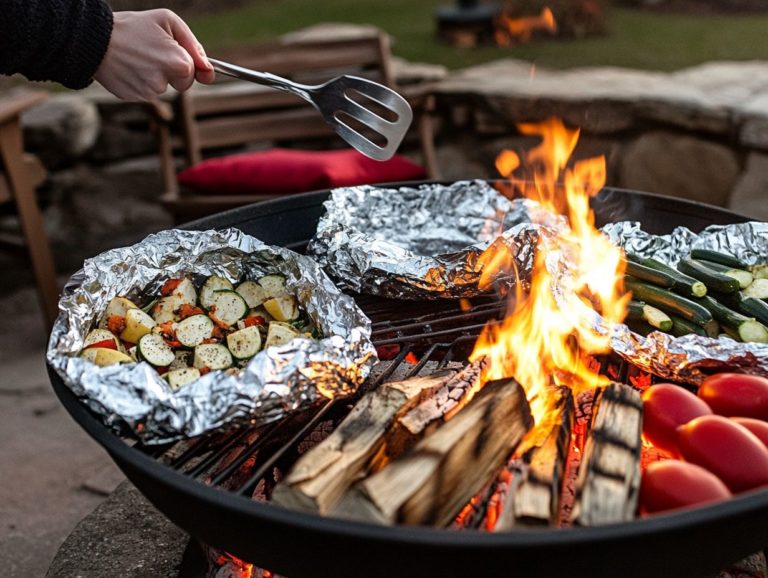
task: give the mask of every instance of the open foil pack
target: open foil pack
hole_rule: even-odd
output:
[[[59,304],[60,314],[54,326],[47,349],[47,360],[61,378],[106,424],[121,434],[132,434],[146,444],[158,444],[195,436],[217,428],[244,423],[263,424],[309,406],[323,398],[349,395],[364,381],[376,361],[369,320],[350,297],[342,294],[314,260],[283,248],[268,246],[236,229],[202,232],[171,230],[155,234],[132,246],[109,251],[87,261],[65,288]],[[170,277],[220,275],[234,282],[247,278],[257,278],[273,272],[285,275],[287,288],[296,294],[301,306],[322,334],[323,339],[297,338],[287,344],[266,349],[254,356],[243,370],[234,376],[218,370],[174,391],[147,362],[99,367],[77,356],[90,329],[95,326],[110,299],[120,294],[133,299],[157,294],[163,282]]]
[[[523,199],[511,201],[486,182],[477,180],[457,182],[449,185],[431,184],[393,189],[369,186],[339,188],[332,191],[309,251],[341,287],[357,292],[401,299],[425,299],[471,297],[484,292],[489,288],[480,286],[484,252],[494,243],[504,243],[513,256],[520,278],[524,280],[532,268],[539,227],[543,225],[562,226],[562,218],[543,211],[537,203]]]
[[[768,344],[743,343],[724,337],[715,339],[694,335],[676,337],[660,332],[654,332],[645,337],[632,332],[622,324],[612,332],[612,348],[623,357],[643,369],[669,380],[698,384],[710,373],[731,370],[768,376]],[[693,249],[709,249],[731,254],[750,264],[768,263],[768,223],[756,222],[711,226],[697,234],[684,227],[678,227],[671,234],[660,236],[647,234],[636,221],[607,224],[603,229],[613,242],[630,253],[643,257],[652,257],[673,267]]]

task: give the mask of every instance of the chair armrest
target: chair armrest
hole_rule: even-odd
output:
[[[5,123],[17,117],[26,110],[40,103],[48,98],[48,93],[37,91],[31,92],[25,91],[0,98],[0,123]]]

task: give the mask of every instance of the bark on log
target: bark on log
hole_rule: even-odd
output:
[[[533,423],[523,388],[513,378],[488,383],[459,413],[435,432],[423,439],[406,455],[392,462],[379,472],[356,485],[342,500],[335,514],[342,517],[388,524],[430,525],[444,526],[451,522],[463,507],[503,465]]]
[[[384,384],[361,399],[331,435],[300,458],[282,482],[276,486],[272,498],[273,502],[290,508],[322,513],[327,513],[354,482],[366,475],[375,456],[382,453],[386,434],[396,416],[412,407],[438,390],[456,374],[452,371],[441,371],[428,376],[413,378],[399,382],[392,382]]]
[[[502,510],[494,530],[498,532],[511,530],[515,527],[553,525],[557,519],[565,465],[571,438],[574,410],[573,397],[570,389],[563,388],[560,393],[549,422],[535,428],[522,442],[516,453],[514,463],[510,464],[513,474],[512,480],[503,505]]]
[[[633,519],[636,511],[641,474],[640,462],[642,421],[642,396],[632,387],[613,382],[599,393],[592,426],[586,445],[576,484],[576,501],[573,512],[575,524],[590,526],[620,522]]]

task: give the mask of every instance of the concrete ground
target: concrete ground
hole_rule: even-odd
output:
[[[65,411],[51,389],[45,367],[44,358],[47,334],[38,305],[37,296],[28,273],[18,262],[9,264],[0,278],[0,576],[30,578],[43,576],[58,548],[77,523],[103,501],[124,477],[101,448],[87,436]]]

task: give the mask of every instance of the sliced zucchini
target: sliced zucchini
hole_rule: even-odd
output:
[[[175,359],[175,355],[173,350],[168,346],[159,334],[150,333],[141,337],[137,344],[139,357],[156,367],[168,367]]]
[[[120,335],[120,339],[132,343],[138,343],[139,339],[144,335],[151,332],[152,329],[156,324],[155,320],[139,308],[128,310],[125,316],[126,326]]]
[[[249,308],[254,308],[259,306],[267,299],[263,287],[253,280],[249,280],[237,285],[236,292],[241,295],[246,302]]]
[[[672,288],[675,283],[674,277],[662,271],[628,260],[627,263],[626,273],[637,279],[650,283],[657,286],[668,288]]]
[[[290,325],[286,323],[277,321],[269,322],[269,327],[265,344],[265,348],[278,345],[281,345],[289,342],[295,338],[300,336],[301,334]]]
[[[209,309],[213,303],[214,293],[221,290],[233,290],[233,286],[231,282],[225,278],[213,275],[207,278],[202,287],[199,294],[199,299],[200,303],[205,309]]]
[[[733,269],[748,269],[748,264],[738,258],[717,251],[704,249],[693,249],[691,252],[691,258],[701,260],[717,263]]]
[[[742,295],[745,297],[750,297],[758,299],[768,299],[768,279],[760,278],[756,278],[749,286],[742,290]]]
[[[262,339],[258,327],[252,326],[233,332],[227,336],[227,346],[233,357],[240,359],[248,359],[256,354],[261,348]]]
[[[701,303],[711,312],[713,316],[720,324],[723,330],[730,335],[737,334],[742,341],[747,342],[751,342],[768,343],[768,329],[753,318],[747,317],[726,307],[711,297],[707,296],[701,299]]]
[[[173,370],[178,369],[189,367],[192,365],[192,351],[182,350],[177,350],[173,352],[175,357],[173,362],[169,365],[169,369]]]
[[[200,344],[205,340],[211,338],[214,330],[214,323],[207,315],[194,315],[185,319],[178,323],[175,333],[178,341],[187,347],[194,347]]]
[[[179,388],[200,378],[201,374],[198,368],[186,367],[169,371],[163,376],[174,390]]]
[[[757,264],[749,267],[749,270],[753,275],[755,279],[768,279],[768,264]]]
[[[116,350],[108,348],[93,347],[82,351],[80,356],[90,361],[99,366],[106,366],[123,363],[133,363],[135,360],[126,354]]]
[[[700,262],[713,270],[735,279],[739,282],[739,288],[743,289],[749,286],[753,280],[753,275],[748,270],[733,268],[719,263],[702,260]]]
[[[668,313],[680,316],[702,326],[713,318],[709,310],[697,302],[678,295],[661,288],[634,280],[626,280],[625,286],[627,290],[632,292],[633,299],[646,302]]]
[[[295,297],[291,295],[285,295],[265,301],[263,305],[265,310],[276,320],[286,322],[299,318],[299,312],[298,303]]]
[[[693,334],[703,336],[709,336],[706,330],[702,327],[681,317],[671,315],[672,323],[671,334],[678,337],[690,334]]]
[[[674,292],[687,297],[701,297],[707,293],[707,288],[704,283],[673,268],[657,260],[650,258],[640,259],[641,265],[658,270],[672,276],[675,282],[672,288]],[[633,261],[639,258],[628,255]]]
[[[111,299],[107,306],[104,314],[99,324],[99,328],[106,328],[108,319],[113,316],[125,317],[129,309],[138,309],[137,305],[127,298],[118,296]]]
[[[768,304],[762,300],[749,297],[745,297],[740,300],[737,309],[743,314],[749,317],[753,317],[762,323],[768,325]]]
[[[257,282],[263,288],[265,300],[279,297],[287,293],[285,279],[284,275],[272,274],[260,278]]]
[[[217,320],[228,326],[235,325],[237,321],[245,316],[248,311],[248,307],[243,297],[234,290],[218,290],[213,292],[210,303],[209,314]]]
[[[652,327],[668,333],[672,328],[673,323],[670,317],[663,311],[651,305],[638,301],[631,301],[628,307],[628,317],[632,320],[641,320],[646,322]]]
[[[119,350],[121,345],[119,340],[113,333],[106,329],[97,328],[88,333],[84,341],[83,349],[91,347],[98,343],[109,341],[115,344],[113,349]]]
[[[233,364],[232,356],[227,348],[220,344],[202,344],[195,347],[194,352],[193,367],[200,369],[207,368],[214,370],[226,369]]]
[[[703,262],[691,259],[683,259],[678,264],[678,270],[703,282],[709,290],[725,293],[731,293],[739,290],[739,281],[731,277],[718,272],[706,266]]]

